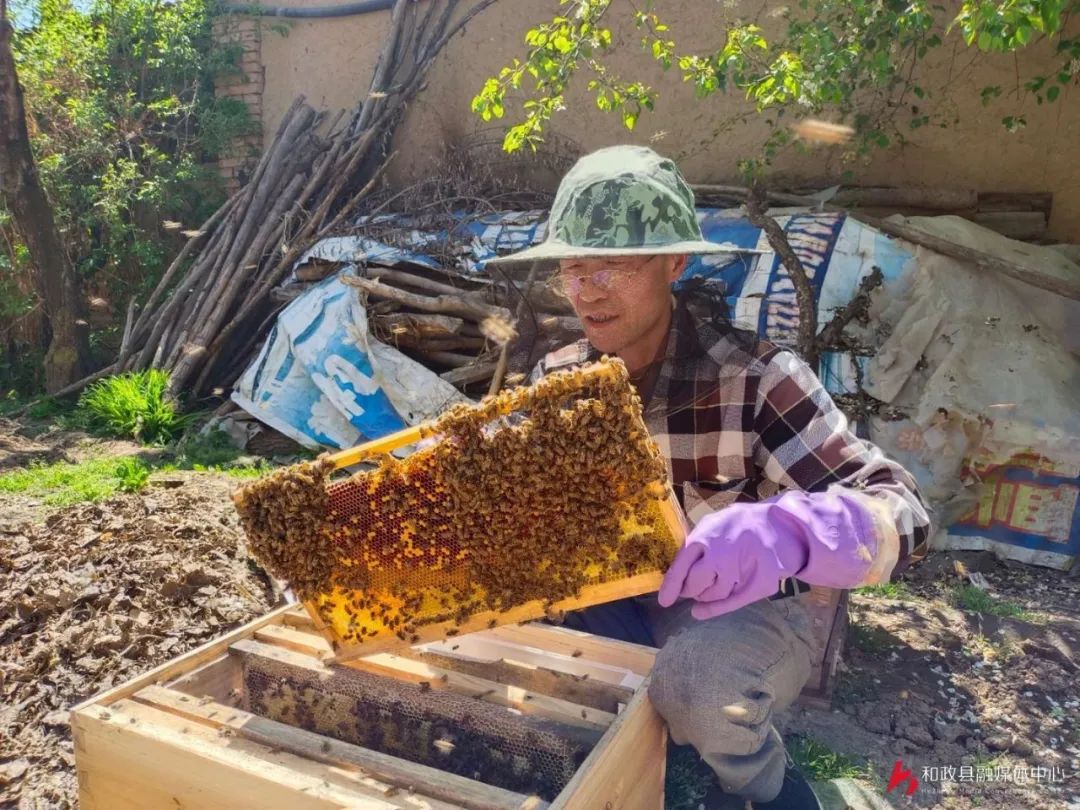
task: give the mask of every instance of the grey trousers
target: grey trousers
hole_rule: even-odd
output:
[[[810,675],[812,642],[809,619],[798,597],[770,601],[764,600],[725,615],[699,622],[690,615],[691,602],[684,601],[668,609],[659,608],[654,596],[603,605],[570,615],[567,624],[589,632],[661,647],[653,671],[649,695],[655,707],[666,722],[674,743],[692,745],[717,775],[724,792],[754,801],[771,801],[780,791],[787,760],[783,742],[772,723],[773,714],[792,704]]]

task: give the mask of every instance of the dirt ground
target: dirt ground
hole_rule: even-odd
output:
[[[997,559],[986,553],[933,553],[906,576],[904,599],[857,594],[852,597],[851,628],[831,712],[794,707],[779,722],[784,734],[804,734],[841,753],[870,760],[875,777],[866,786],[880,798],[898,759],[921,783],[910,799],[898,796],[906,784],[886,798],[895,806],[962,808],[1080,808],[1080,577]],[[1026,615],[1008,618],[961,610],[955,606],[954,589],[969,580],[957,574],[957,560],[967,570],[985,576],[993,596],[1024,608]]]
[[[895,760],[901,760],[922,783],[910,799],[888,795],[893,806],[961,808],[1080,808],[1080,655],[1080,577],[996,560],[988,554],[932,554],[907,576],[899,598],[860,594],[853,595],[852,627],[832,711],[794,707],[777,720],[785,734],[802,734],[869,765],[872,774],[863,783],[867,792],[881,798]],[[67,725],[69,707],[267,611],[275,597],[270,582],[247,558],[229,495],[238,482],[218,473],[172,472],[155,475],[143,493],[116,496],[101,503],[52,508],[25,496],[0,495],[0,807],[39,808],[71,807],[77,803],[73,747]],[[35,461],[75,460],[93,454],[142,452],[130,443],[101,444],[84,436],[55,432],[34,435],[0,419],[0,472]],[[1027,613],[1009,619],[961,610],[954,603],[954,588],[968,580],[957,574],[956,559],[987,579],[993,596],[1020,605]]]
[[[225,632],[229,628],[269,610],[273,589],[263,573],[249,562],[229,495],[238,481],[215,473],[172,472],[152,477],[150,485],[140,494],[121,494],[102,502],[52,508],[26,496],[0,495],[0,807],[59,808],[77,805],[73,747],[67,724],[69,707]],[[143,449],[125,442],[102,443],[78,434],[47,434],[32,438],[12,433],[13,423],[0,422],[0,469],[11,469],[35,461],[73,461],[99,454],[130,454]]]

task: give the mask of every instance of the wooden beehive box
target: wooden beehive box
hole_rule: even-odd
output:
[[[345,808],[563,808],[578,810],[663,807],[666,728],[647,699],[646,686],[656,650],[542,624],[506,626],[405,650],[330,664],[331,649],[302,608],[282,607],[216,640],[76,707],[72,715],[81,808]],[[387,730],[391,711],[372,712],[356,696],[368,690],[394,695],[393,705],[429,700],[449,708],[445,724],[412,721],[411,731]],[[534,792],[495,785],[513,773],[538,774],[553,761],[567,779],[556,794],[540,799]],[[490,736],[470,737],[471,729],[489,729],[479,718],[493,719],[503,736],[527,743],[508,760],[490,760]],[[387,752],[387,734],[395,742],[412,741],[437,761],[413,761]],[[478,772],[466,776],[454,753],[476,757]],[[358,743],[378,731],[382,751]]]

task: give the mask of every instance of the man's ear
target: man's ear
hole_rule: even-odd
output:
[[[669,283],[673,283],[679,280],[682,276],[687,264],[688,257],[684,255],[669,256],[667,262],[667,270]]]

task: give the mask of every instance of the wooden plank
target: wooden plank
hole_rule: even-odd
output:
[[[224,654],[218,658],[186,674],[167,683],[170,688],[198,697],[209,696],[220,702],[229,703],[236,702],[240,695],[241,683],[241,669],[235,657]]]
[[[666,525],[675,541],[682,545],[689,530],[686,516],[679,504],[673,490],[669,489],[667,498],[659,502],[659,508]]]
[[[148,685],[179,677],[222,655],[237,640],[251,636],[256,629],[279,622],[286,613],[293,609],[293,605],[284,605],[229,632],[187,653],[160,665],[137,677],[110,689],[75,706],[73,711],[93,705],[106,706],[120,699],[127,697]]]
[[[1006,211],[1042,211],[1049,217],[1052,209],[1053,197],[1052,192],[979,192],[977,209],[981,212]]]
[[[830,201],[833,205],[846,207],[917,208],[938,211],[951,211],[976,208],[980,196],[972,189],[940,188],[908,186],[906,187],[848,187],[839,191]]]
[[[445,655],[462,656],[473,660],[486,661],[502,661],[524,667],[539,667],[570,675],[580,679],[590,679],[634,692],[645,678],[627,667],[599,662],[585,656],[580,648],[552,651],[538,647],[536,638],[530,639],[531,643],[515,642],[496,634],[497,631],[486,631],[420,646],[422,650]],[[513,628],[507,627],[502,632],[509,634]]]
[[[502,684],[514,685],[533,693],[539,693],[614,714],[633,697],[633,689],[589,678],[587,674],[579,676],[516,661],[480,661],[431,653],[415,653],[418,658],[434,665],[487,678]]]
[[[573,726],[604,731],[615,718],[614,714],[546,695],[535,693],[513,684],[502,683],[475,675],[438,667],[422,661],[391,654],[380,654],[347,662],[347,667],[417,683],[427,683],[432,690],[446,690],[469,696],[482,696],[484,701],[515,709],[523,714],[536,716]]]
[[[413,426],[385,436],[377,440],[332,454],[329,458],[334,464],[337,469],[350,466],[377,455],[384,454],[416,442],[420,440],[423,426]]]
[[[997,212],[977,212],[972,218],[975,222],[1008,237],[1020,240],[1038,239],[1045,236],[1047,228],[1047,217],[1044,211],[997,211]]]
[[[291,609],[282,615],[281,620],[281,625],[290,627],[314,629],[315,625],[311,617],[303,604],[297,604],[291,605]]]
[[[585,760],[579,770],[552,804],[552,810],[655,810],[663,807],[667,728],[649,701],[646,684],[637,693],[629,705],[617,718],[601,741]]]
[[[375,638],[369,638],[361,644],[338,648],[335,660],[344,661],[413,644],[421,644],[446,638],[449,630],[453,634],[465,634],[490,628],[495,621],[496,626],[530,621],[542,618],[552,610],[566,612],[597,604],[658,591],[663,575],[660,571],[653,571],[609,582],[585,586],[578,596],[561,600],[549,606],[542,600],[533,600],[499,612],[485,611],[475,614],[460,625],[451,620],[417,627],[415,640],[404,642],[391,633]]]
[[[1080,300],[1080,281],[1063,279],[957,243],[922,231],[910,225],[858,215],[852,215],[857,219],[884,233],[930,249],[947,256],[970,263],[981,269],[998,273],[1026,284],[1075,300]]]
[[[247,740],[330,766],[347,774],[349,778],[375,798],[381,798],[396,806],[414,806],[421,798],[401,800],[394,797],[407,787],[376,779],[355,763],[356,753],[350,750],[358,747],[311,732],[279,723],[275,734],[250,732],[244,727],[255,715],[216,703],[194,700],[173,690],[154,685],[144,688],[132,700],[216,730],[223,729],[222,735],[234,733]],[[429,797],[422,797],[422,801],[433,810],[450,810],[461,805],[451,805]]]
[[[486,641],[486,648],[495,652],[481,659],[467,656],[468,652],[460,654],[451,648],[465,646],[468,651],[476,646],[471,640],[482,634],[473,634],[440,644],[437,652],[425,649],[410,649],[395,651],[397,656],[444,670],[485,678],[498,684],[516,686],[528,692],[549,696],[613,714],[633,696],[633,689],[623,685],[629,671],[591,664],[584,659],[555,654],[536,653],[535,649],[498,641]],[[314,631],[279,625],[273,625],[256,631],[254,639],[324,659],[332,653],[329,643]],[[611,684],[604,677],[610,672],[613,676]],[[347,667],[364,659],[344,663]]]
[[[539,648],[572,656],[576,653],[580,656],[589,660],[627,669],[641,676],[646,676],[651,672],[658,650],[651,647],[596,636],[567,628],[539,623],[529,623],[513,627],[501,627],[490,631],[492,635],[510,642]]]
[[[221,736],[214,730],[123,698],[106,707],[92,706],[75,711],[72,717],[80,792],[80,807],[86,810],[144,810],[148,808],[234,808],[238,810],[326,810],[348,806],[368,810],[394,810],[396,805],[353,787],[326,765],[245,740]]]
[[[225,706],[195,701],[184,702],[175,695],[154,686],[139,693],[140,700],[168,707],[172,711],[200,722],[227,727],[246,740],[280,749],[307,760],[357,769],[378,780],[405,788],[410,788],[423,795],[476,810],[506,810],[510,808],[543,807],[529,797],[337,740]]]
[[[597,732],[581,738],[583,742],[595,743],[614,718],[613,714],[545,695],[532,693],[520,688],[468,674],[441,669],[419,661],[388,654],[381,654],[333,666],[376,674],[415,686],[426,684],[423,688],[434,690],[446,690],[512,709],[519,713],[584,731]],[[304,653],[252,640],[240,640],[231,648],[241,654],[267,658],[322,674],[330,675],[330,668],[318,659]]]
[[[323,660],[333,658],[333,652],[330,642],[318,633],[281,625],[272,625],[256,630],[253,636],[255,640],[273,644]]]
[[[230,651],[242,655],[261,656],[294,667],[311,671],[320,675],[329,675],[330,671],[326,663],[314,657],[285,648],[267,644],[249,638],[236,641],[230,647]]]

